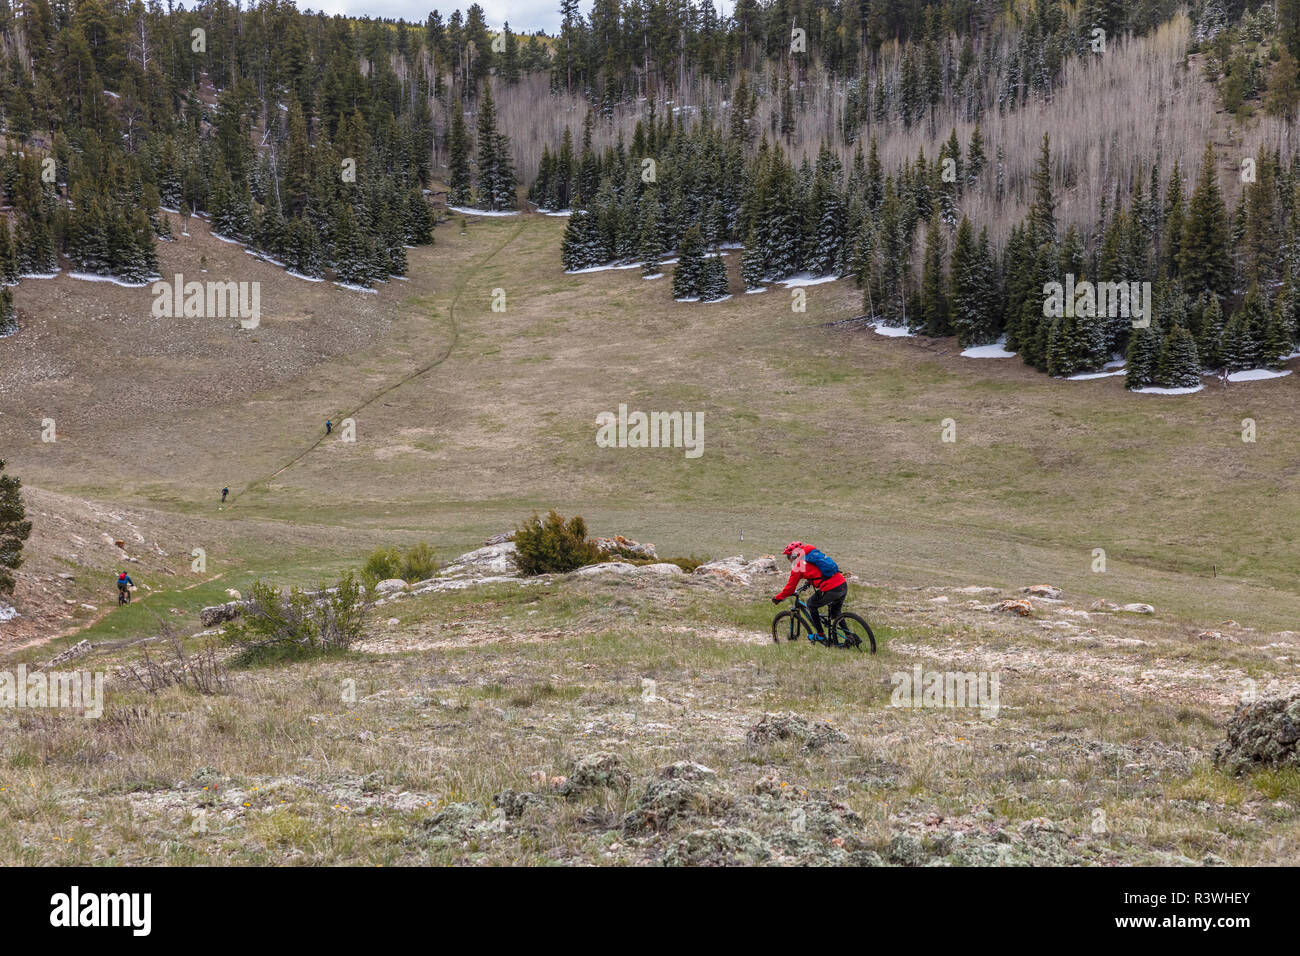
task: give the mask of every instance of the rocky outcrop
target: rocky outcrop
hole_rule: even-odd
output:
[[[567,798],[593,790],[604,789],[626,789],[630,783],[630,775],[620,767],[621,759],[617,753],[601,752],[580,757],[575,762],[571,771],[560,788],[560,793]]]
[[[812,722],[794,712],[764,713],[757,724],[750,728],[746,735],[746,742],[751,746],[762,746],[789,740],[802,743],[804,750],[815,751],[832,744],[848,743],[848,737],[826,721]]]
[[[407,586],[407,582],[402,579],[393,578],[380,581],[375,586],[374,590],[378,593],[383,594],[405,590]]]
[[[768,555],[746,562],[743,556],[737,555],[708,562],[697,567],[694,573],[698,575],[707,576],[729,583],[749,585],[757,575],[777,573],[779,569],[775,557]]]
[[[1063,592],[1060,588],[1049,585],[1031,585],[1020,590],[1020,593],[1029,595],[1035,597],[1057,600],[1061,598]]]
[[[447,567],[441,572],[440,577],[502,575],[518,575],[518,568],[515,556],[517,552],[515,544],[510,541],[488,545],[460,555]]]
[[[1122,605],[1118,605],[1106,599],[1101,599],[1090,605],[1090,610],[1096,611],[1129,613],[1149,615],[1154,614],[1155,609],[1152,605],[1143,603],[1130,603]]]
[[[220,605],[205,607],[200,611],[200,622],[203,627],[209,628],[232,621],[241,616],[246,605],[241,601],[234,601]]]
[[[1214,751],[1215,764],[1236,775],[1260,767],[1300,769],[1300,693],[1286,698],[1272,698],[1239,705],[1228,722],[1226,740],[1217,745]]]
[[[1032,615],[1032,606],[1028,600],[1020,599],[1007,599],[993,606],[989,609],[995,612],[1016,614],[1017,616],[1028,617]]]
[[[658,555],[654,545],[649,543],[640,543],[620,535],[609,537],[597,537],[590,540],[602,553],[616,553],[626,557],[631,556],[642,558],[657,559]]]

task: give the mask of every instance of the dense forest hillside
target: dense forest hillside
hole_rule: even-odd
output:
[[[296,274],[364,286],[406,273],[406,248],[432,241],[434,191],[451,206],[513,211],[523,188],[539,208],[573,211],[560,256],[566,269],[639,261],[650,276],[672,255],[677,299],[720,299],[731,285],[717,248],[743,244],[741,277],[748,290],[798,274],[855,278],[869,319],[972,346],[1001,342],[1050,375],[1096,372],[1126,353],[1129,386],[1193,387],[1203,369],[1272,367],[1295,349],[1299,166],[1292,128],[1300,98],[1300,3],[1205,0],[1189,8],[1166,0],[1093,0],[738,3],[727,17],[705,2],[562,1],[558,36],[490,26],[478,4],[418,23],[322,16],[270,1],[244,9],[221,1],[165,10],[159,4],[32,1],[0,12],[0,98],[7,149],[0,171],[9,229],[0,229],[0,270],[8,283],[63,267],[140,284],[157,273],[157,242],[172,238],[166,209],[208,217],[216,234],[249,245]],[[14,329],[13,304],[1,292],[0,327]],[[1056,282],[1070,299],[1044,308],[1044,291]]]

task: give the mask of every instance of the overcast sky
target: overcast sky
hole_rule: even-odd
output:
[[[475,0],[370,0],[297,0],[298,10],[319,10],[331,15],[341,13],[356,16],[386,17],[419,23],[424,22],[432,9],[439,9],[445,21],[455,9],[460,9],[463,13]],[[506,20],[514,33],[530,33],[540,28],[552,34],[560,30],[559,0],[477,0],[485,11],[489,27],[498,30]],[[714,0],[715,7],[722,13],[730,10],[734,0]],[[584,14],[590,12],[591,0],[580,0],[580,6]]]

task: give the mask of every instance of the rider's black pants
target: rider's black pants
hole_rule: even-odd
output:
[[[820,633],[824,636],[830,634],[830,627],[841,612],[847,593],[847,582],[828,591],[816,591],[806,603],[818,627]],[[830,616],[828,621],[823,621],[818,609],[824,606],[828,608]]]

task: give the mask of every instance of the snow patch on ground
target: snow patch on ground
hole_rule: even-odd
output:
[[[313,277],[302,274],[290,269],[286,269],[286,274],[306,281],[315,282],[322,282],[327,281],[322,277]]]
[[[540,207],[538,207],[536,211],[547,216],[556,217],[570,217],[572,211],[569,209],[551,210]]]
[[[1006,358],[1015,357],[1018,353],[1005,350],[1006,339],[1004,335],[996,343],[968,348],[960,353],[962,357],[973,358]]]
[[[814,276],[809,273],[799,273],[787,279],[779,280],[786,288],[791,288],[816,285],[837,281],[839,277],[834,275],[824,276]]]
[[[19,279],[50,279],[55,278],[61,273],[61,269],[56,269],[55,272],[49,273],[24,273],[20,275]]]
[[[582,269],[569,271],[565,274],[575,275],[605,271],[624,270],[637,268],[641,267],[642,263],[612,263],[608,264],[588,267]]]
[[[877,334],[889,337],[916,337],[917,333],[909,331],[905,326],[892,326],[884,324],[883,320],[878,320],[870,325]]]
[[[663,278],[665,274],[661,272],[658,272],[647,276],[643,276],[643,279],[650,280],[656,279]]]
[[[287,268],[286,264],[265,254],[249,248],[245,248],[244,253],[260,260],[267,262],[282,268]]]
[[[126,288],[142,288],[151,285],[154,280],[149,280],[141,282],[129,282],[118,277],[78,272],[71,272],[69,277],[85,281],[108,282]]]
[[[1204,385],[1198,385],[1191,387],[1168,388],[1151,386],[1133,390],[1135,393],[1144,394],[1173,395],[1183,395],[1198,392],[1204,389]]]
[[[360,285],[336,281],[332,283],[338,287],[354,291],[372,294],[379,294],[377,289],[365,287]]]
[[[1283,370],[1279,371],[1264,369],[1249,369],[1228,374],[1228,381],[1235,383],[1280,378],[1291,374],[1291,370]]]
[[[449,211],[469,215],[475,215],[487,217],[500,217],[515,216],[520,214],[518,210],[511,210],[493,211],[476,209],[468,207],[448,206]]]
[[[767,287],[757,287],[753,288],[748,288],[745,290],[745,294],[755,294],[762,293],[767,291]]]

